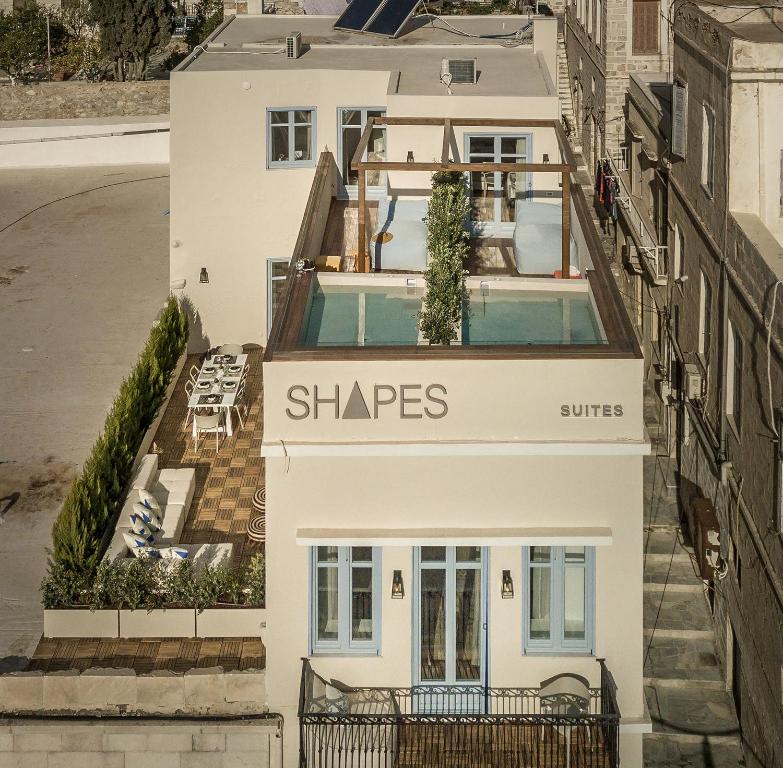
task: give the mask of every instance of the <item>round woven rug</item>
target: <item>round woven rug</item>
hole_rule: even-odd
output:
[[[250,539],[259,542],[263,542],[265,539],[265,518],[262,516],[258,516],[251,519],[248,524],[247,534]]]
[[[262,486],[254,493],[252,503],[253,508],[258,512],[265,512],[265,486]]]

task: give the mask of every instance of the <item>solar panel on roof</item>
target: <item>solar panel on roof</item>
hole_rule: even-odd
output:
[[[343,12],[335,23],[333,28],[349,31],[361,31],[372,17],[383,2],[383,0],[353,0]]]
[[[389,37],[396,37],[404,25],[414,12],[421,0],[387,0],[377,13],[363,29],[363,31],[373,34]]]

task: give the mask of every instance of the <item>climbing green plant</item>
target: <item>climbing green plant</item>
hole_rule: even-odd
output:
[[[465,263],[468,253],[468,243],[469,237],[466,225],[469,209],[469,203],[461,174],[452,172],[436,172],[432,179],[432,194],[428,203],[426,244],[428,256],[428,265],[425,271],[426,292],[419,318],[420,331],[430,344],[449,344],[457,338],[457,330],[462,318],[462,309],[465,296]]]
[[[170,297],[151,331],[144,348],[131,372],[123,382],[105,421],[104,427],[83,467],[82,472],[74,481],[53,527],[53,545],[49,565],[49,575],[57,577],[57,584],[73,584],[94,573],[100,557],[101,543],[108,528],[115,518],[125,495],[135,457],[145,433],[152,423],[162,403],[178,359],[185,350],[188,333],[187,317],[176,298]],[[47,587],[43,586],[45,600]]]

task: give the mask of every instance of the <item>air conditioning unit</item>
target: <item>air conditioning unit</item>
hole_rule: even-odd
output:
[[[441,67],[441,76],[448,74],[450,75],[452,84],[462,83],[473,84],[477,83],[477,77],[476,58],[470,59],[443,59]]]
[[[301,32],[291,32],[286,38],[286,56],[290,59],[298,59],[301,54]]]
[[[685,362],[683,371],[684,393],[685,398],[689,400],[699,400],[703,398],[705,394],[705,385],[706,381],[703,369],[697,362]]]

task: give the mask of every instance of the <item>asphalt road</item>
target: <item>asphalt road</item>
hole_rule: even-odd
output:
[[[43,631],[38,589],[45,572],[52,523],[72,477],[87,456],[121,382],[133,363],[168,292],[168,166],[154,165],[0,171],[0,439],[0,671],[23,668]]]

